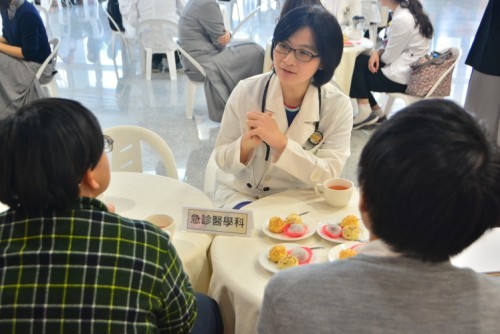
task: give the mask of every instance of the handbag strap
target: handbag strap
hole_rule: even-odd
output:
[[[453,57],[451,50],[451,49],[448,50],[442,53],[433,52],[432,54],[437,54],[437,57],[433,57],[429,55],[426,55],[421,58],[409,66],[413,69],[417,69],[423,66],[434,65],[440,65],[442,64],[447,60]],[[427,61],[423,62],[419,61],[424,57],[425,57]]]

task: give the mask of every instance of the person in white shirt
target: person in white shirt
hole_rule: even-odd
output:
[[[371,92],[405,92],[411,70],[409,65],[425,54],[429,53],[430,40],[433,35],[433,27],[428,16],[423,12],[423,8],[419,0],[380,0],[381,5],[389,8],[393,12],[392,23],[388,28],[387,37],[381,49],[372,51],[370,56],[364,55],[357,56],[351,84],[350,97],[357,99],[359,112],[354,120],[354,129],[358,129],[372,124],[384,116],[383,112]]]
[[[164,19],[172,22],[178,24],[180,15],[185,6],[186,2],[185,0],[119,0],[120,11],[124,20],[131,25],[135,27],[142,21],[150,19]]]
[[[177,25],[182,11],[184,8],[187,0],[119,0],[119,9],[126,27],[127,25],[136,28],[143,21],[151,19],[163,19],[172,22]],[[156,70],[164,57],[164,54],[154,54],[152,62],[153,64],[153,70]],[[180,61],[178,56],[176,53],[176,61],[180,66]]]
[[[240,81],[229,97],[223,116],[221,126],[215,147],[215,160],[219,168],[217,175],[218,187],[215,193],[216,204],[228,208],[239,208],[258,198],[293,188],[310,188],[326,179],[339,176],[350,153],[350,139],[352,127],[352,108],[349,98],[329,83],[340,61],[343,50],[343,41],[341,29],[333,15],[320,6],[301,6],[290,11],[280,19],[274,31],[272,46],[273,71]]]
[[[500,152],[488,139],[474,118],[454,102],[440,99],[429,99],[417,102],[400,111],[376,130],[362,151],[358,171],[360,190],[359,209],[363,222],[370,231],[370,242],[363,247],[355,247],[359,254],[347,259],[302,266],[283,270],[273,276],[266,288],[257,329],[260,334],[396,333],[414,334],[421,333],[500,333],[500,280],[465,268],[456,268],[449,262],[451,257],[461,252],[488,231],[500,225]],[[491,253],[491,258],[497,258],[499,254]]]

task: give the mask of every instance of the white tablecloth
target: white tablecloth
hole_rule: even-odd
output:
[[[111,182],[109,187],[100,199],[104,202],[114,204],[116,208],[116,213],[132,219],[142,219],[153,214],[170,214],[177,223],[173,243],[182,261],[185,271],[188,275],[195,290],[206,294],[211,275],[211,270],[207,256],[213,237],[212,235],[179,231],[182,215],[182,206],[214,207],[212,201],[201,191],[185,183],[168,177],[138,173],[113,172],[111,176]],[[7,206],[0,203],[0,212],[7,210]]]
[[[113,172],[110,185],[101,199],[106,203],[111,203],[115,205],[117,213],[125,217],[136,219],[142,219],[153,214],[169,214],[176,220],[176,231],[173,238],[173,243],[182,261],[185,271],[188,275],[195,290],[206,294],[211,275],[211,271],[207,256],[213,237],[213,235],[180,231],[183,206],[194,206],[212,208],[214,203],[203,192],[188,184],[172,178],[162,176],[139,173]]]
[[[363,38],[359,41],[355,41],[352,46],[345,46],[343,49],[343,55],[340,63],[335,71],[333,79],[336,82],[333,84],[337,86],[348,96],[350,88],[353,71],[355,62],[358,55],[373,48],[373,43],[369,39]],[[265,56],[263,68],[263,72],[267,72],[271,70],[272,65],[271,54],[272,41],[269,41],[266,46]]]
[[[470,268],[476,271],[481,272],[500,273],[500,228],[495,228],[490,231],[486,232],[483,236],[457,256],[451,259],[452,264],[458,267],[463,267]]]
[[[355,214],[359,216],[358,204],[359,200],[359,192],[355,191],[348,206],[338,209],[331,207],[321,198],[315,195],[313,191],[302,191],[292,190],[263,198],[243,208],[254,211],[255,228],[251,238],[218,236],[214,238],[211,248],[211,256],[213,272],[209,290],[209,294],[218,301],[223,317],[226,334],[251,334],[256,333],[256,327],[265,288],[272,274],[262,268],[258,261],[259,255],[271,246],[281,242],[265,236],[260,227],[268,221],[270,217],[275,215],[283,217],[293,212],[298,213],[310,211],[304,218],[315,222],[319,222],[332,216],[342,217],[348,214]],[[500,271],[500,261],[498,255],[500,251],[500,227],[488,233],[451,261],[458,267],[469,267],[477,271]],[[324,246],[325,250],[314,250],[320,261],[327,261],[328,251],[337,244],[325,240],[316,234],[309,238],[295,243],[311,246]]]
[[[225,333],[235,333],[239,334],[256,333],[255,327],[257,322],[265,288],[272,274],[262,268],[258,261],[258,255],[274,244],[280,243],[280,241],[272,239],[263,234],[261,227],[272,216],[286,217],[289,213],[299,213],[310,211],[304,218],[315,222],[319,222],[333,215],[359,214],[358,207],[359,192],[355,192],[348,206],[338,209],[329,206],[324,199],[320,198],[311,190],[292,190],[263,198],[245,207],[244,210],[252,210],[254,214],[254,230],[251,238],[218,236],[213,239],[211,250],[211,255],[213,271],[209,294],[218,301],[223,316]],[[325,240],[316,234],[309,238],[295,242],[310,246],[324,246],[323,250],[315,250],[315,253],[321,261],[326,261],[328,251],[337,244]]]
[[[343,49],[343,55],[340,63],[335,71],[333,79],[344,93],[344,94],[349,95],[351,83],[355,62],[358,55],[364,52],[366,52],[373,48],[373,42],[366,38],[362,38],[361,40],[357,41],[352,41],[354,44],[351,46],[345,46]]]

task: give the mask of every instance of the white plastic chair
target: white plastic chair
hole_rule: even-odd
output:
[[[232,34],[233,38],[235,38],[239,30],[258,13],[260,9],[260,6],[258,6],[253,10],[236,26],[234,30],[232,30]]]
[[[189,120],[193,118],[194,106],[196,87],[204,84],[204,81],[193,81],[188,76],[188,84],[186,96],[186,116]],[[206,78],[206,73],[202,66],[186,51],[179,45],[178,41],[176,41],[177,45],[177,49],[181,54],[184,57],[197,69],[204,78]]]
[[[216,176],[218,168],[218,167],[215,160],[215,149],[211,154],[208,160],[205,172],[204,182],[204,186],[203,190],[205,194],[211,198],[213,200],[215,195],[216,185]]]
[[[57,37],[50,39],[49,41],[52,51],[51,53],[42,64],[36,74],[35,78],[39,81],[41,77],[47,66],[51,66],[55,70],[58,55],[58,51],[60,46],[60,39]],[[55,72],[50,79],[46,82],[40,82],[41,87],[45,92],[47,96],[52,97],[58,97],[58,89],[56,81],[54,78],[55,76]]]
[[[142,62],[145,67],[146,79],[151,81],[151,73],[152,55],[158,53],[165,53],[167,56],[170,76],[171,80],[177,80],[175,53],[177,46],[173,39],[177,37],[178,26],[172,22],[160,19],[153,19],[151,20],[146,20],[140,23],[139,22],[138,31],[139,39],[144,50],[141,54],[141,58]],[[146,58],[144,62],[144,57]]]
[[[124,33],[120,30],[119,26],[107,10],[108,3],[107,1],[102,3],[103,9],[107,16],[107,17],[112,24],[114,26],[115,30],[111,29],[112,34],[112,38],[111,43],[113,59],[115,59],[116,55],[116,38],[120,38],[122,42],[122,47],[130,58],[130,59],[134,60],[133,54],[134,53],[129,51],[129,45]]]
[[[462,52],[461,48],[457,47],[442,49],[438,52],[443,52],[451,48],[453,55],[457,56],[454,62],[441,76],[434,84],[426,95],[422,97],[418,96],[414,96],[402,93],[383,93],[388,97],[384,107],[384,112],[385,116],[388,116],[396,99],[401,98],[404,102],[405,106],[407,106],[422,99],[433,98],[432,95],[441,82],[444,80],[447,75],[453,72],[457,64],[460,59]]]
[[[50,23],[49,14],[48,10],[40,5],[35,5],[35,7],[39,13],[41,17],[47,32],[48,37],[51,38],[52,36],[52,32]]]
[[[113,146],[113,150],[111,154],[111,170],[122,172],[143,172],[142,155],[141,143],[143,142],[149,145],[152,149],[156,151],[161,161],[166,168],[167,176],[178,179],[178,173],[174,157],[168,145],[159,135],[152,131],[143,127],[126,125],[124,126],[118,126],[106,129],[103,132],[114,140]]]

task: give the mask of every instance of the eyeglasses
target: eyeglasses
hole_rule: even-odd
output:
[[[275,47],[275,51],[281,54],[287,55],[292,51],[294,52],[294,56],[298,61],[305,62],[309,62],[314,58],[319,57],[319,55],[315,55],[308,51],[303,49],[295,49],[291,47],[287,44],[283,42],[277,42]]]
[[[104,151],[105,153],[109,153],[112,152],[113,148],[113,145],[114,141],[110,136],[106,135],[103,136],[104,142]]]

